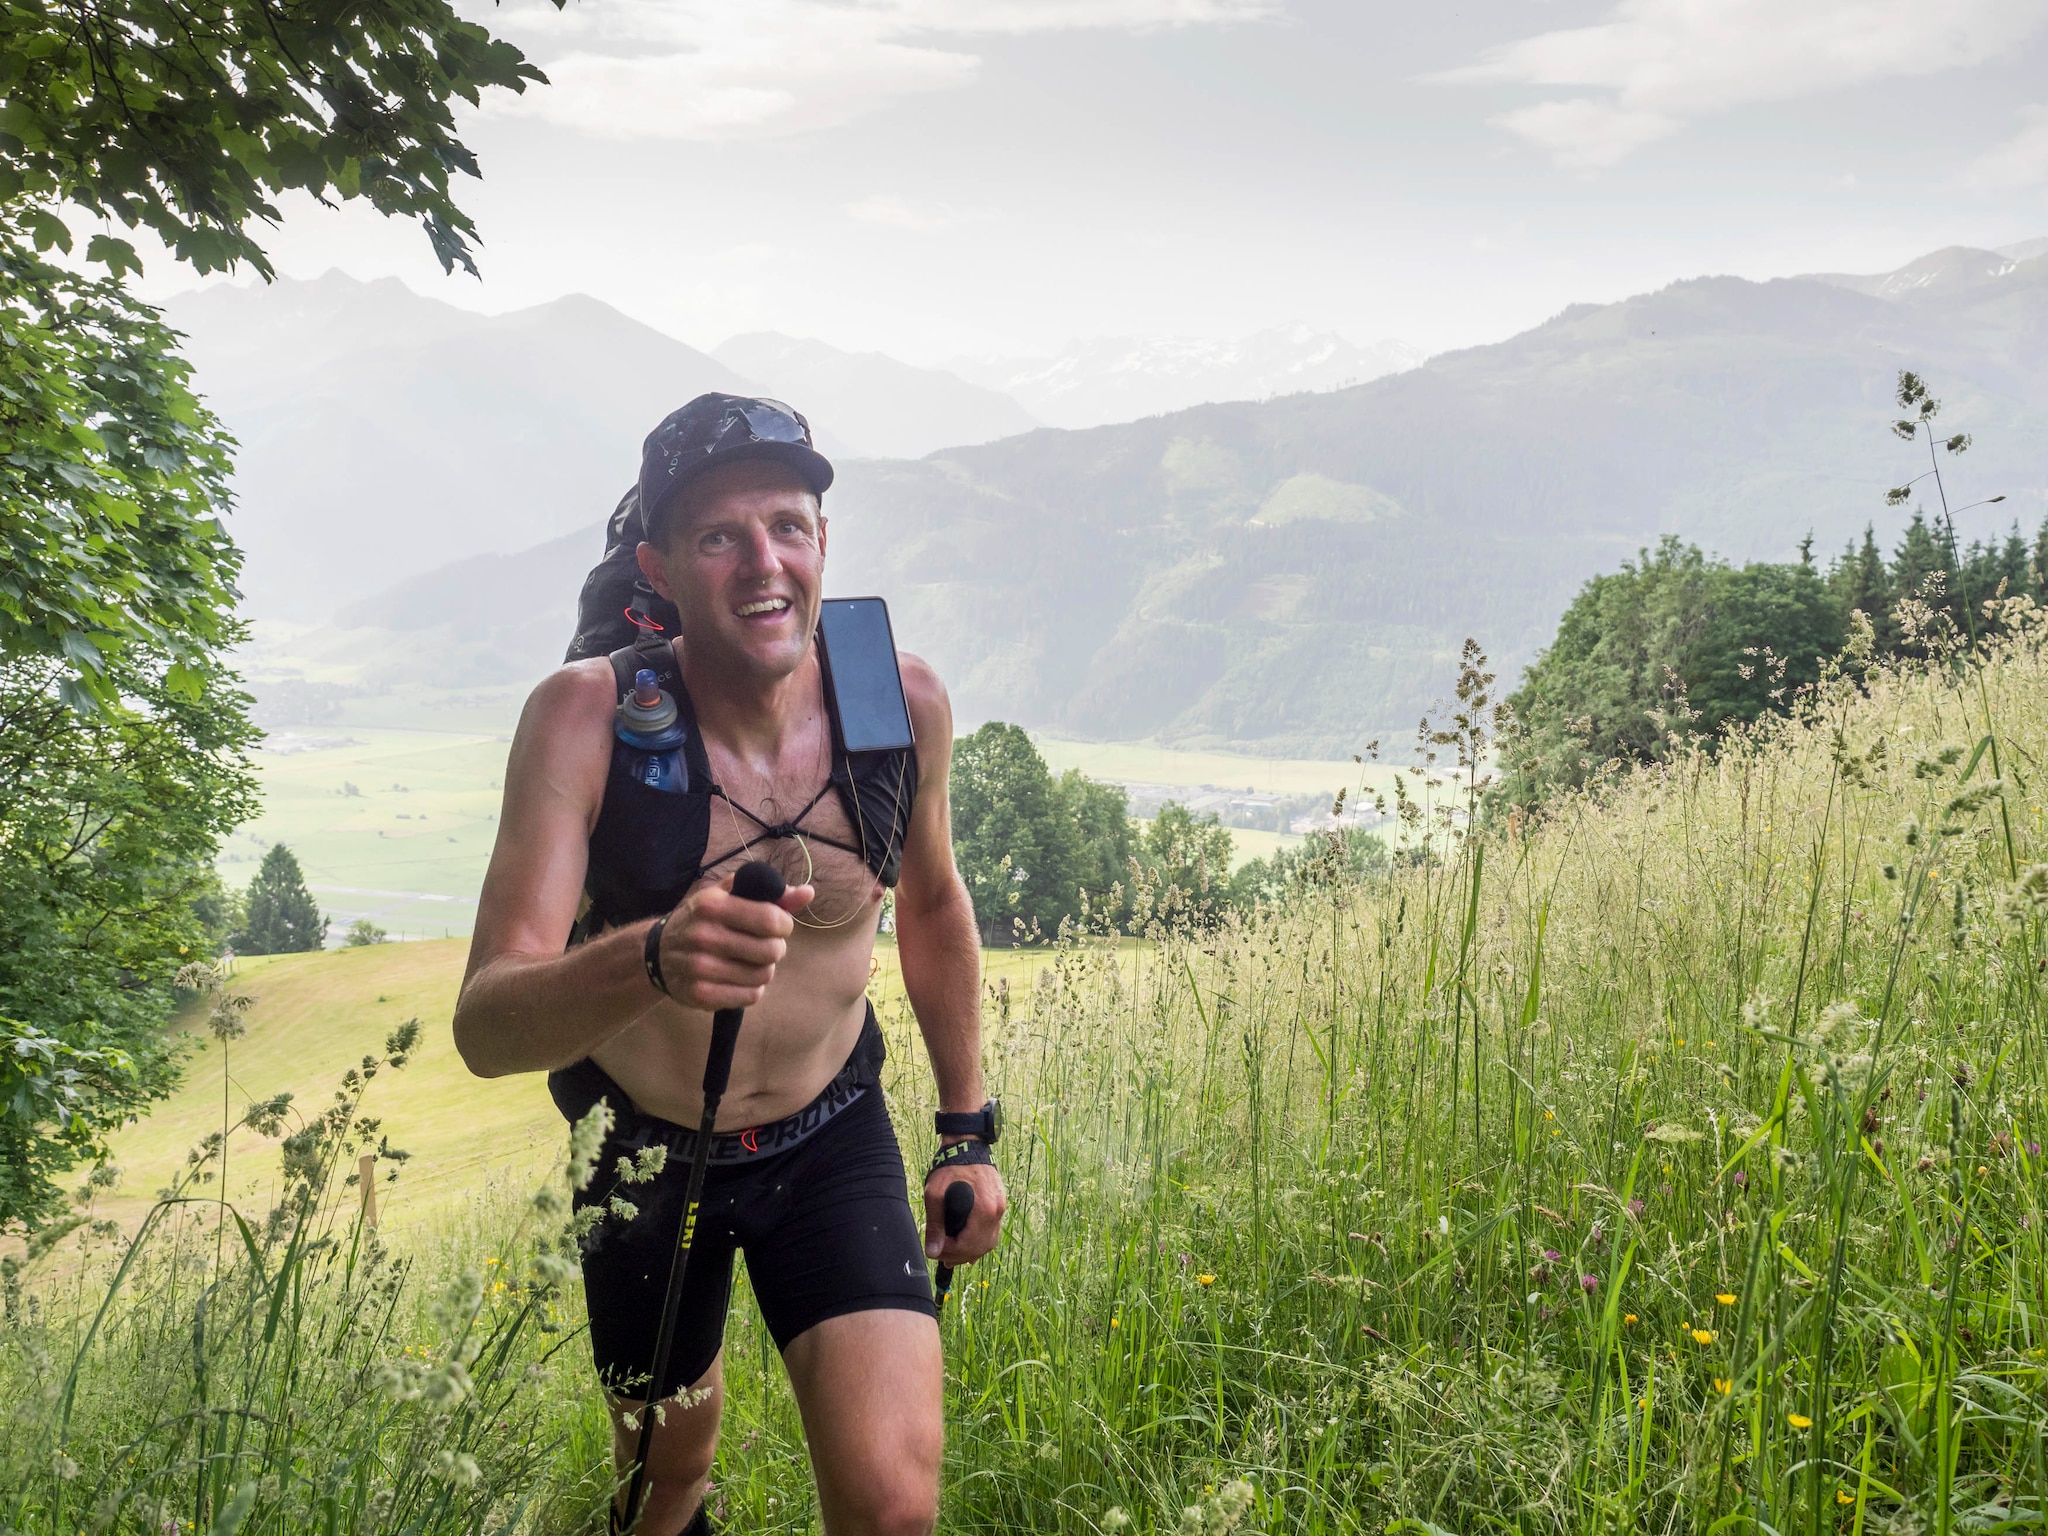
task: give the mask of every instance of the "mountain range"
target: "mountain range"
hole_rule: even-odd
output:
[[[1299,323],[1273,328],[1235,342],[1180,338],[1109,337],[1078,341],[1051,358],[962,358],[950,364],[952,371],[973,382],[1006,393],[1048,424],[1079,429],[1167,413],[1203,403],[1246,400],[1346,387],[1414,367],[1424,360],[1422,350],[1391,339],[1365,348]]]
[[[1874,521],[1888,540],[1906,513],[1885,511],[1884,490],[1925,468],[1887,429],[1896,370],[1919,368],[1949,404],[1942,422],[1977,439],[1953,470],[1958,502],[2003,492],[2007,505],[1964,515],[1962,537],[2001,533],[2013,514],[2030,531],[2048,510],[2048,257],[2021,249],[1937,251],[1892,273],[1754,281],[1708,276],[1608,305],[1574,305],[1533,330],[1345,389],[1199,407],[1087,431],[1049,428],[907,460],[847,460],[827,502],[835,533],[829,591],[887,595],[901,643],[930,657],[951,683],[962,722],[994,717],[1089,737],[1232,746],[1274,755],[1346,754],[1413,721],[1450,683],[1462,638],[1478,637],[1507,681],[1541,648],[1577,585],[1671,531],[1732,557],[1785,559],[1810,531],[1824,557]],[[302,655],[349,656],[366,686],[385,686],[430,654],[451,685],[533,677],[560,654],[580,572],[600,551],[599,519],[630,478],[633,456],[549,469],[551,447],[519,435],[532,413],[472,413],[471,436],[446,446],[454,467],[516,461],[588,489],[554,491],[555,538],[428,568],[427,533],[453,543],[474,518],[435,499],[407,499],[402,539],[382,549],[383,592],[342,593],[337,625],[303,638]],[[599,441],[602,403],[579,394],[582,376],[549,382],[580,453]],[[358,452],[386,416],[403,442],[403,409],[355,397]],[[317,523],[299,530],[318,558],[328,541]],[[516,387],[509,360],[496,387]]]

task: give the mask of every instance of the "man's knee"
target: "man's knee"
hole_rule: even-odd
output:
[[[858,1497],[853,1511],[854,1529],[861,1536],[930,1536],[936,1525],[938,1498],[937,1477],[912,1474],[876,1480],[864,1497]]]

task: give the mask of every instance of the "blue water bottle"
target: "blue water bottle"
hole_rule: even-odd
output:
[[[656,673],[649,668],[636,671],[634,688],[617,706],[615,728],[618,744],[614,751],[623,755],[627,776],[656,791],[681,794],[689,791],[689,771],[682,747],[688,736],[673,697],[658,686]]]

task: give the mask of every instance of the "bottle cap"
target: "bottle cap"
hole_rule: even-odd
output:
[[[670,694],[658,686],[655,672],[650,669],[636,671],[634,688],[617,706],[617,719],[619,728],[639,736],[654,736],[668,731],[678,723],[678,708]]]

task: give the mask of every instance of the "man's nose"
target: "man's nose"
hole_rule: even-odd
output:
[[[778,574],[781,568],[779,559],[766,529],[756,528],[749,530],[746,536],[740,573],[750,578],[764,579]]]

